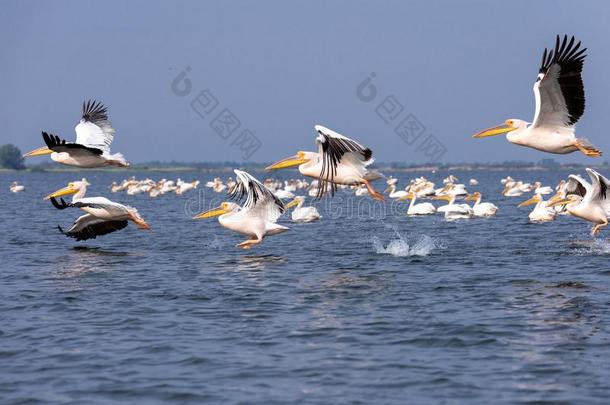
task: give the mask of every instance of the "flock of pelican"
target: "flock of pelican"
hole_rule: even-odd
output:
[[[265,237],[286,232],[288,228],[276,222],[288,208],[293,208],[292,220],[302,222],[311,222],[321,218],[315,207],[304,206],[306,197],[294,194],[299,190],[306,190],[310,197],[320,199],[326,195],[334,196],[339,189],[352,189],[356,196],[367,195],[378,201],[386,201],[384,195],[371,184],[385,176],[370,167],[374,161],[372,150],[361,143],[320,125],[316,125],[315,151],[300,151],[267,167],[268,172],[297,167],[300,174],[308,178],[282,182],[275,180],[260,181],[245,171],[234,169],[235,177],[224,182],[218,178],[204,184],[216,192],[226,191],[230,200],[194,216],[196,220],[216,217],[222,226],[247,237],[238,247],[249,249],[261,243]],[[509,142],[548,153],[565,154],[579,151],[591,158],[602,154],[589,140],[575,136],[575,125],[582,115],[585,107],[584,88],[581,75],[586,51],[574,37],[557,37],[554,49],[544,51],[539,72],[534,83],[535,111],[532,123],[517,119],[508,119],[503,124],[477,133],[474,138],[483,138],[505,133]],[[519,206],[536,205],[529,217],[536,222],[550,220],[561,214],[569,214],[593,223],[592,235],[597,235],[608,223],[609,207],[607,203],[608,180],[596,171],[587,168],[590,182],[577,175],[572,175],[557,186],[555,195],[545,201],[543,197],[554,190],[539,183],[529,184],[509,178],[503,179],[504,196],[518,196],[532,192],[534,196]],[[25,157],[49,155],[57,163],[83,168],[126,167],[130,165],[121,154],[109,152],[115,132],[109,120],[106,107],[96,101],[83,102],[81,118],[75,128],[76,139],[73,143],[49,133],[41,132],[45,146],[27,153]],[[398,189],[396,179],[386,178],[388,199],[408,200],[407,215],[427,215],[439,213],[449,220],[495,216],[499,209],[493,203],[483,202],[481,192],[468,193],[464,184],[459,184],[454,176],[449,176],[440,189],[423,177],[412,180],[402,191]],[[103,197],[85,197],[88,182],[84,178],[46,196],[56,209],[78,208],[85,212],[74,223],[64,234],[78,240],[86,240],[125,228],[131,221],[140,229],[151,229],[135,208],[117,203]],[[148,193],[152,198],[170,192],[180,194],[197,188],[199,182],[174,181],[165,179],[160,181],[131,179],[111,185],[111,192],[125,191],[128,195]],[[430,201],[418,202],[418,198],[446,202],[436,207]],[[470,178],[469,186],[477,186],[477,180]],[[72,195],[69,203],[62,198]],[[284,199],[292,199],[285,205]]]

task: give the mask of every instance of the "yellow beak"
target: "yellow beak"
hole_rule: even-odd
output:
[[[562,198],[558,199],[552,198],[550,204],[549,202],[548,207],[555,207],[553,206],[568,204],[572,202],[572,200],[568,198]]]
[[[475,201],[477,200],[477,196],[473,195],[474,194],[470,194],[466,196],[465,201]]]
[[[511,131],[515,129],[511,126],[505,123],[491,128],[486,129],[474,135],[473,134],[473,138],[481,138],[499,135],[505,133],[506,133]]]
[[[401,200],[409,200],[415,197],[414,196],[414,195],[410,193],[406,195],[398,198],[399,202]]]
[[[23,155],[23,157],[27,157],[40,156],[50,154],[54,152],[46,147],[42,147],[37,149],[36,149],[27,153]]]
[[[286,210],[287,209],[298,205],[298,201],[296,200],[297,199],[293,200],[287,204],[285,206]]]
[[[203,219],[210,218],[222,215],[228,212],[226,209],[221,206],[209,210],[201,213],[193,217],[193,219]]]
[[[57,191],[49,195],[44,198],[45,200],[49,200],[51,198],[56,198],[77,193],[78,189],[70,185]]]
[[[518,207],[523,207],[528,206],[533,204],[537,204],[539,201],[538,197],[535,196],[519,204]]]
[[[449,201],[451,200],[451,196],[447,195],[442,195],[444,196],[436,196],[432,197],[432,199],[437,200],[444,200]]]
[[[274,170],[292,167],[300,165],[308,162],[309,160],[302,157],[297,154],[297,155],[292,156],[279,161],[267,167],[266,166],[266,170]]]

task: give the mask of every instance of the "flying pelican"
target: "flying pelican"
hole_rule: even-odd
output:
[[[295,207],[291,215],[293,222],[310,222],[321,219],[321,217],[317,209],[313,206],[303,207],[305,197],[301,196],[296,196],[293,200],[286,205],[286,209],[293,207]]]
[[[128,221],[132,221],[141,229],[150,229],[150,227],[139,214],[137,209],[114,202],[103,197],[85,197],[86,189],[89,184],[85,178],[80,181],[69,182],[67,186],[45,197],[45,200],[50,200],[57,209],[65,209],[71,207],[79,208],[87,213],[78,218],[67,232],[64,232],[62,228],[58,226],[59,231],[65,235],[78,241],[90,239],[94,239],[99,236],[123,229],[128,225]],[[72,203],[66,203],[62,198],[60,203],[56,199],[68,195],[73,195]]]
[[[574,45],[575,39],[573,35],[569,41],[566,34],[561,42],[558,34],[554,51],[545,49],[542,58],[540,70],[533,88],[536,108],[533,123],[517,119],[509,119],[503,124],[480,132],[474,135],[475,139],[507,133],[507,140],[512,143],[550,153],[565,154],[580,151],[587,156],[594,157],[600,157],[602,153],[585,138],[575,138],[575,125],[582,115],[585,108],[585,95],[581,73],[585,56],[586,48],[580,49],[581,41]]]
[[[411,216],[418,215],[426,215],[435,213],[436,209],[431,203],[427,202],[416,204],[417,195],[412,190],[405,195],[397,199],[402,200],[409,199],[410,201],[409,206],[407,211],[407,215]]]
[[[107,108],[98,102],[89,100],[83,103],[82,118],[75,128],[76,139],[74,143],[64,141],[57,136],[42,131],[43,140],[47,146],[39,148],[25,154],[24,157],[38,156],[50,154],[53,161],[67,165],[85,168],[92,168],[110,166],[126,167],[130,165],[120,153],[110,154],[110,146],[113,140],[115,131],[112,127],[107,114]]]
[[[228,196],[233,199],[240,200],[246,195],[243,207],[231,202],[223,202],[220,206],[196,215],[192,219],[200,219],[217,217],[220,224],[224,227],[250,237],[245,241],[235,246],[245,249],[249,249],[253,246],[262,242],[265,236],[282,233],[290,229],[276,223],[278,219],[285,210],[284,203],[254,177],[244,171],[234,170],[236,177],[236,185],[228,192]]]
[[[488,202],[481,202],[482,198],[482,194],[480,192],[476,192],[465,197],[466,201],[473,201],[475,202],[472,207],[474,216],[479,217],[490,217],[496,215],[498,208],[496,205]]]
[[[319,180],[317,199],[321,198],[329,188],[332,196],[336,191],[338,185],[365,185],[371,196],[376,200],[385,201],[382,194],[374,190],[370,182],[382,178],[381,174],[366,168],[374,162],[371,149],[367,148],[355,141],[320,125],[314,127],[317,132],[316,143],[319,152],[309,152],[299,151],[296,155],[286,158],[267,167],[268,171],[297,166],[301,174]]]
[[[591,184],[578,175],[570,175],[567,185],[565,188],[566,198],[554,199],[549,206],[565,205],[568,212],[574,216],[595,223],[590,234],[595,237],[602,229],[608,225],[608,215],[610,212],[610,202],[607,195],[610,185],[610,181],[599,173],[592,169],[588,168],[586,170],[591,180]]]
[[[524,207],[529,205],[536,204],[534,208],[528,216],[531,222],[545,222],[554,220],[556,215],[557,214],[555,210],[551,208],[548,202],[543,200],[541,193],[536,193],[533,197],[519,204],[518,207]]]

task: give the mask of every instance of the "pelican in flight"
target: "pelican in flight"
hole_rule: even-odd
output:
[[[540,69],[533,88],[535,96],[535,111],[533,123],[517,119],[509,119],[503,124],[480,132],[474,135],[475,139],[507,133],[507,140],[512,143],[550,153],[565,154],[580,151],[588,157],[600,157],[602,153],[587,140],[583,138],[575,138],[575,125],[582,115],[585,108],[585,95],[581,73],[585,56],[586,48],[580,49],[581,42],[576,43],[573,35],[570,40],[565,35],[562,41],[558,35],[554,50],[544,50]]]
[[[220,224],[224,227],[249,237],[246,241],[240,243],[235,246],[245,249],[249,249],[262,242],[265,236],[287,232],[289,228],[276,224],[277,220],[285,210],[284,203],[260,182],[245,171],[235,170],[236,178],[236,184],[227,194],[232,199],[241,200],[245,195],[245,201],[243,207],[233,202],[223,202],[220,206],[196,215],[192,219],[200,219],[217,217]]]
[[[301,174],[319,180],[317,196],[319,200],[330,188],[331,196],[335,193],[338,185],[364,185],[372,197],[377,200],[384,201],[383,195],[374,189],[369,182],[382,178],[381,173],[366,168],[374,162],[372,155],[372,150],[351,139],[320,125],[315,125],[315,129],[318,134],[315,141],[319,152],[309,152],[299,151],[296,155],[286,158],[267,167],[266,170],[274,170],[297,166]]]
[[[75,128],[76,136],[76,142],[67,142],[58,136],[45,132],[41,133],[46,146],[27,153],[23,156],[28,157],[50,154],[52,160],[58,163],[85,168],[93,168],[110,166],[126,167],[130,165],[120,153],[110,154],[110,146],[113,140],[115,131],[112,127],[107,114],[107,108],[98,102],[89,100],[83,103],[82,118]]]
[[[572,215],[595,224],[591,231],[591,236],[596,236],[602,229],[608,225],[608,215],[610,212],[610,201],[608,201],[608,189],[610,186],[610,181],[602,175],[593,169],[587,168],[586,170],[592,182],[590,183],[578,175],[570,175],[565,190],[565,198],[553,198],[549,206],[565,205],[566,210]]]
[[[305,197],[301,196],[296,196],[292,201],[286,204],[286,208],[295,207],[291,214],[292,222],[310,222],[321,219],[321,216],[316,208],[312,206],[302,207],[305,201]]]
[[[79,208],[87,213],[78,218],[69,230],[64,232],[62,228],[58,226],[59,231],[65,235],[78,241],[91,239],[123,229],[128,225],[128,221],[132,221],[141,229],[150,229],[150,227],[139,214],[135,208],[117,203],[103,197],[85,197],[87,186],[90,185],[85,178],[80,181],[70,182],[67,186],[45,197],[45,200],[50,200],[57,209],[64,209],[74,207]],[[58,201],[56,199],[67,195],[73,195],[71,203],[66,203],[63,198]]]

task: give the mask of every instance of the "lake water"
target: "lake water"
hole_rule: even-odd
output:
[[[531,209],[515,207],[528,197],[502,198],[500,178],[506,175],[554,186],[568,171],[507,172],[454,172],[463,182],[477,177],[483,196],[501,207],[497,218],[447,222],[439,215],[408,219],[405,203],[383,205],[340,192],[335,199],[316,203],[324,218],[317,223],[293,224],[287,214],[279,222],[291,228],[290,232],[270,237],[249,252],[233,247],[245,238],[220,227],[216,220],[190,220],[193,214],[224,197],[202,186],[217,174],[148,172],[0,173],[0,218],[3,228],[0,238],[0,400],[4,403],[266,403],[607,403],[610,396],[610,244],[607,230],[595,241],[589,235],[590,224],[565,216],[549,224],[530,224],[527,215]],[[154,229],[145,232],[130,225],[127,229],[86,242],[76,242],[58,233],[57,224],[66,229],[81,212],[76,209],[58,211],[41,198],[84,175],[92,183],[88,196],[102,195],[135,206]],[[167,195],[156,198],[109,193],[108,184],[132,176],[203,181],[199,190],[181,196]],[[8,193],[8,185],[16,179],[28,188],[20,194]],[[402,189],[413,173],[394,173]],[[448,173],[424,174],[439,185]],[[295,177],[297,172],[272,173],[277,177]]]

